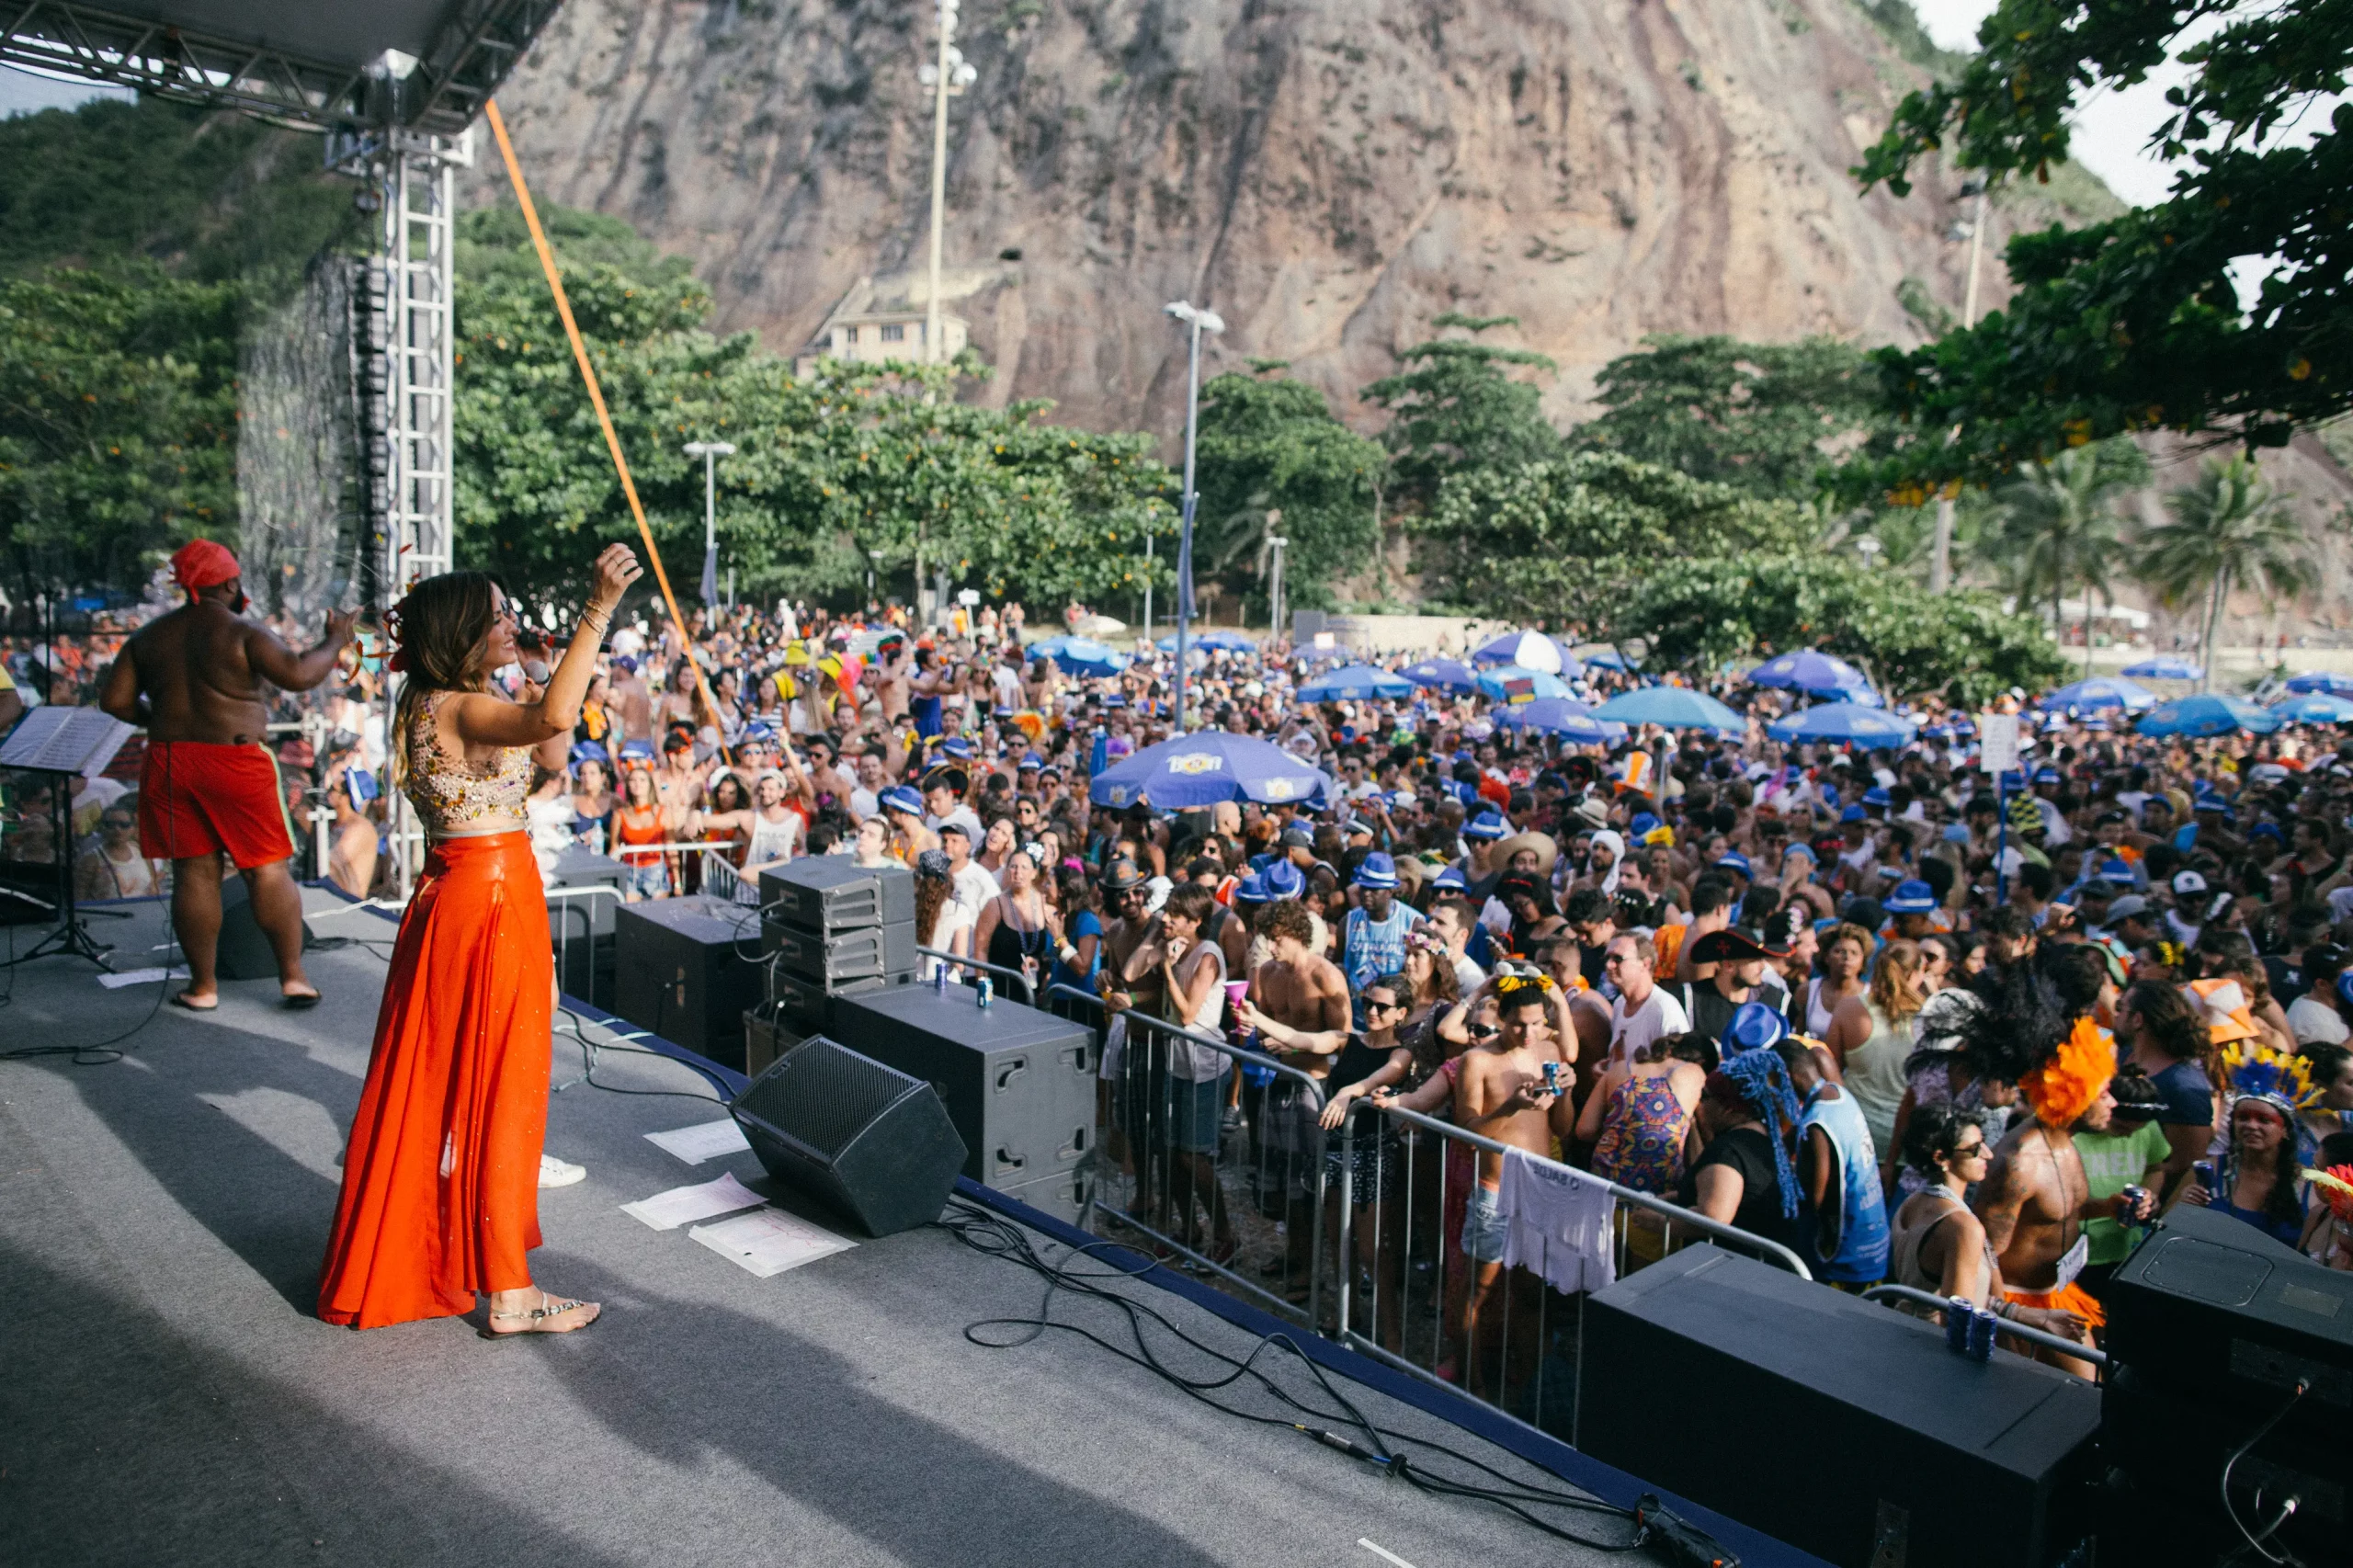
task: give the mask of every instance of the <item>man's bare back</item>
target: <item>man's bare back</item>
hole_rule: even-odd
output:
[[[263,741],[269,718],[264,682],[290,690],[307,690],[325,678],[350,633],[355,615],[330,613],[323,642],[298,655],[267,629],[239,618],[217,597],[205,596],[155,619],[132,635],[108,674],[100,704],[115,717],[144,725],[154,741],[243,745]]]

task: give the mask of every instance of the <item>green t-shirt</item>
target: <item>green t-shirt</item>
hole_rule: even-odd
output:
[[[2097,1200],[2115,1197],[2125,1186],[2138,1184],[2151,1166],[2164,1163],[2171,1149],[2163,1130],[2155,1121],[2143,1121],[2131,1132],[2075,1132],[2072,1139],[2085,1168],[2090,1199]],[[2122,1226],[2109,1217],[2088,1220],[2083,1228],[2089,1243],[2088,1262],[2097,1264],[2120,1263],[2130,1254],[2131,1239]]]

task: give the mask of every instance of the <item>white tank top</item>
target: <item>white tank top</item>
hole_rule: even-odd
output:
[[[771,822],[762,813],[755,813],[753,829],[745,861],[747,866],[766,864],[789,858],[795,849],[799,835],[800,819],[797,813],[787,811],[780,821]]]

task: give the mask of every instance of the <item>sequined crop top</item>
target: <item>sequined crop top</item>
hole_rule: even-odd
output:
[[[485,830],[522,829],[526,824],[526,804],[532,772],[531,747],[502,747],[494,761],[473,762],[448,754],[439,742],[434,717],[436,696],[420,704],[409,736],[411,763],[406,791],[430,837],[461,836]]]

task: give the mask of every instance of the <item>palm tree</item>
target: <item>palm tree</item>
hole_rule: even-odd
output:
[[[1999,514],[1979,542],[1997,577],[2023,603],[2048,601],[2054,637],[2061,631],[2063,597],[2070,587],[2083,591],[2086,668],[2091,648],[2091,592],[2107,589],[2109,572],[2122,555],[2114,500],[2147,481],[2147,460],[2129,439],[2120,438],[2068,449],[2046,463],[2029,467],[1995,494]]]
[[[2241,455],[2204,464],[2194,483],[2170,492],[2165,502],[2172,521],[2149,529],[2143,537],[2136,572],[2173,608],[2203,595],[2206,602],[2200,646],[2209,683],[2219,621],[2234,586],[2255,587],[2268,604],[2306,592],[2317,580],[2317,571],[2300,525],[2252,461]]]

